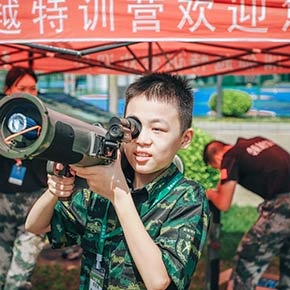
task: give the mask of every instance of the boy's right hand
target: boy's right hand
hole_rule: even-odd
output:
[[[114,204],[117,199],[118,199],[118,195],[123,195],[131,191],[128,186],[121,165],[121,155],[118,151],[118,156],[115,161],[107,165],[99,165],[84,167],[80,167],[71,165],[70,167],[73,173],[82,178],[86,180],[91,190],[96,193],[108,199]]]

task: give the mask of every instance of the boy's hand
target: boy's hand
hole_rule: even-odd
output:
[[[51,193],[55,196],[61,198],[68,197],[72,194],[74,187],[74,182],[75,178],[74,176],[70,177],[65,177],[61,176],[51,175],[48,174],[48,189],[50,193]]]
[[[121,155],[118,151],[118,157],[115,161],[108,165],[99,165],[87,167],[70,166],[73,171],[80,177],[86,179],[89,186],[92,191],[101,195],[109,200],[114,203],[117,193],[124,192],[129,192],[129,190],[123,171],[121,167]]]

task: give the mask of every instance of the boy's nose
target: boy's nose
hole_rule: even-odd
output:
[[[148,130],[147,130],[144,128],[142,128],[138,137],[136,138],[136,142],[140,144],[150,144],[151,142],[150,134],[149,134]]]

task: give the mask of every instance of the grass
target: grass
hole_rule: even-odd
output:
[[[221,259],[225,261],[231,260],[234,254],[238,244],[241,239],[243,235],[251,226],[258,217],[257,209],[254,207],[244,207],[232,206],[228,212],[222,213],[222,225],[221,236],[220,238],[222,242],[221,253]]]
[[[229,211],[225,213],[222,213],[221,218],[220,247],[221,246],[219,254],[220,260],[220,270],[221,272],[233,266],[233,258],[235,254],[238,245],[243,235],[251,226],[258,217],[257,211],[255,207],[240,207],[233,205]],[[197,269],[193,277],[191,285],[190,290],[200,290],[204,289],[205,278],[206,258],[206,248],[201,259],[199,262]]]
[[[59,264],[49,264],[45,265],[37,265],[32,278],[33,290],[45,290],[43,289],[51,290],[75,290],[79,289],[79,273],[80,273],[78,268],[68,269]]]
[[[221,228],[220,239],[221,249],[219,254],[220,256],[220,264],[221,272],[229,268],[233,265],[233,259],[237,246],[243,235],[251,226],[258,216],[257,211],[255,207],[239,207],[234,205],[228,212],[222,213],[221,220],[222,225]],[[33,290],[41,290],[45,289],[54,290],[78,290],[79,268],[68,269],[59,263],[60,264],[37,265],[32,280],[34,286]],[[190,290],[204,290],[206,261],[206,250],[205,250],[199,262],[191,283]],[[272,272],[277,271],[277,263],[272,266]]]

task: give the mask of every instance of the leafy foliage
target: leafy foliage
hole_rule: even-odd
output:
[[[222,112],[223,116],[239,117],[249,111],[252,106],[252,101],[251,97],[248,93],[241,91],[237,90],[233,90],[227,89],[228,90],[223,90],[222,95]],[[209,102],[209,106],[211,110],[216,111],[217,109],[217,93],[214,93],[210,98]]]
[[[203,152],[205,145],[214,138],[202,130],[198,128],[194,128],[195,135],[191,144],[188,149],[179,151],[178,154],[182,159],[184,163],[185,169],[185,176],[188,178],[193,179],[203,185],[206,189],[210,188],[215,187],[219,179],[219,175],[218,171],[209,166],[206,165],[203,160]]]

